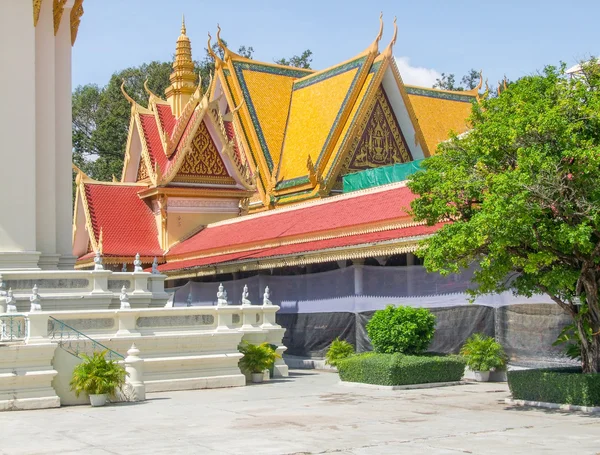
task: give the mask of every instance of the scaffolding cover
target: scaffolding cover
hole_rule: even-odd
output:
[[[406,180],[412,174],[420,170],[422,160],[415,160],[415,161],[376,168],[350,174],[343,177],[343,192],[345,193],[369,188]]]

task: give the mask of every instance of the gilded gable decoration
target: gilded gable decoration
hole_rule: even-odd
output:
[[[148,174],[146,165],[143,163],[143,159],[140,159],[136,181],[140,181],[149,178],[149,174]]]
[[[53,0],[53,10],[54,32],[55,37],[58,32],[63,14],[65,5],[68,0]]]
[[[39,18],[42,1],[43,0],[33,0],[33,17],[34,27],[37,26],[37,25]]]
[[[350,160],[347,172],[354,172],[382,166],[411,161],[412,158],[386,95],[381,86],[377,92],[371,112],[366,116],[364,125],[361,129],[362,134],[355,139],[356,144],[353,148],[354,152],[350,154]]]
[[[186,156],[175,180],[203,179],[201,177],[213,177],[230,178],[227,170],[221,158],[206,126],[204,122],[201,122],[191,145],[192,149]]]
[[[70,14],[71,38],[72,46],[75,43],[77,36],[79,25],[84,12],[83,5],[83,0],[76,0]]]

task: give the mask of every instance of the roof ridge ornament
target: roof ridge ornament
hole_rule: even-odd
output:
[[[121,90],[124,96],[127,100],[132,106],[132,107],[137,106],[138,103],[126,92],[125,87],[125,79],[123,79],[122,82],[121,86]]]
[[[149,89],[148,84],[148,77],[146,77],[146,78],[143,85],[144,89],[150,96],[158,99],[162,101],[163,100],[159,97]]]
[[[397,21],[397,17],[394,17],[393,26],[394,24],[394,31],[393,36],[391,41],[384,52],[386,56],[391,57],[392,55],[392,50],[394,45],[395,45],[397,38],[398,30]]]

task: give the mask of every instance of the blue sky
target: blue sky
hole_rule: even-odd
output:
[[[203,57],[208,31],[215,35],[217,22],[222,26],[222,36],[234,51],[242,44],[255,47],[255,59],[266,61],[301,53],[305,48],[314,51],[313,68],[321,69],[350,58],[365,49],[377,35],[379,11],[383,11],[385,27],[381,48],[387,45],[392,36],[392,18],[397,15],[399,30],[394,54],[398,59],[406,83],[430,85],[439,72],[456,73],[458,79],[471,68],[482,69],[492,85],[505,75],[512,80],[539,70],[545,65],[565,61],[569,65],[599,52],[597,19],[600,14],[600,2],[596,0],[578,0],[569,3],[557,0],[449,1],[440,0],[402,1],[397,0],[333,1],[277,1],[127,0],[84,0],[85,10],[73,55],[73,86],[89,83],[104,85],[114,71],[154,60],[171,60],[180,27],[181,13],[185,13],[188,35],[191,39],[195,59]]]

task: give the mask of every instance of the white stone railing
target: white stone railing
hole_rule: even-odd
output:
[[[242,340],[257,344],[267,342],[276,346],[280,355],[287,349],[282,343],[285,329],[276,324],[275,316],[280,307],[273,305],[238,305],[234,306],[202,306],[178,308],[144,308],[121,310],[42,311],[20,314],[26,324],[27,335],[20,345],[0,346],[0,410],[8,408],[31,393],[34,386],[44,391],[36,404],[31,401],[30,406],[37,407],[86,403],[86,396],[77,398],[70,390],[69,383],[73,369],[80,360],[68,350],[58,348],[64,343],[64,328],[86,335],[76,337],[77,352],[89,352],[101,346],[124,356],[134,343],[139,349],[144,366],[144,387],[147,392],[240,386],[246,384],[246,379],[239,369],[238,362],[242,356],[237,349]],[[4,381],[2,373],[18,365],[23,372],[41,368],[48,373],[36,383],[13,384],[8,376]],[[278,359],[274,368],[274,376],[287,376],[288,370],[282,359]],[[24,357],[18,354],[21,347]]]
[[[3,282],[5,290],[12,289],[19,313],[29,311],[29,298],[32,292],[32,288],[37,285],[42,301],[42,309],[54,311],[66,310],[107,309],[120,307],[119,296],[121,290],[124,285],[133,308],[149,308],[164,307],[168,299],[168,295],[164,290],[165,275],[155,274],[144,272],[113,272],[105,270],[96,271],[0,271],[0,282]]]

